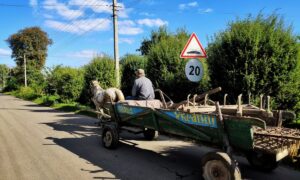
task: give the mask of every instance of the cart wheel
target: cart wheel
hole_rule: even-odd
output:
[[[119,138],[119,136],[116,128],[112,128],[112,127],[107,126],[105,127],[104,127],[102,135],[102,144],[105,148],[112,149],[116,148],[118,144]]]
[[[246,156],[247,159],[250,164],[251,165],[257,169],[262,171],[269,172],[270,172],[278,167],[278,162],[276,161],[276,157],[270,154],[267,154],[259,152],[252,151],[252,152],[247,153]]]
[[[147,140],[153,140],[158,138],[158,131],[156,131],[152,129],[146,129],[148,128],[144,129],[143,134],[144,134],[144,138]]]
[[[234,161],[229,157],[227,153],[221,152],[213,152],[206,154],[202,159],[202,166],[203,178],[206,180],[239,180],[241,179],[241,175],[238,167]]]

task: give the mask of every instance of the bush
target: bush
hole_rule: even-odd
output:
[[[45,77],[41,71],[37,70],[34,68],[28,68],[27,71],[27,82],[28,86],[30,86],[33,90],[34,88],[35,93],[39,96],[43,95],[44,94],[44,90],[45,88],[47,83]]]
[[[34,90],[30,87],[22,87],[16,92],[16,96],[19,98],[27,100],[32,100],[36,98],[37,96]]]
[[[252,97],[257,97],[261,94],[269,95],[275,97],[275,103],[281,108],[293,108],[299,100],[300,93],[299,89],[299,85],[295,86],[297,80],[292,77],[292,72],[295,70],[297,61],[297,43],[296,38],[292,33],[292,28],[284,25],[283,20],[275,14],[266,17],[260,14],[256,17],[249,17],[245,19],[229,23],[228,28],[224,31],[217,34],[208,45],[207,51],[211,82],[213,86],[222,86],[224,93],[229,93],[228,101],[235,102],[237,96],[242,92],[246,98],[248,93],[252,93]],[[293,79],[295,80],[292,84],[287,83]],[[293,100],[296,95],[299,98]]]
[[[48,106],[52,106],[57,103],[58,103],[58,102],[60,98],[58,95],[44,95],[34,100],[35,103],[42,105]]]
[[[180,54],[182,50],[188,39],[189,35],[186,31],[182,30],[178,30],[177,34],[172,34],[167,32],[166,28],[161,28],[156,32],[152,32],[151,39],[149,40],[144,40],[141,46],[145,45],[150,49],[144,52],[147,56],[148,60],[147,67],[147,71],[148,77],[152,80],[155,87],[160,89],[170,96],[173,100],[177,101],[181,100],[186,99],[187,95],[191,93],[199,93],[207,90],[209,86],[208,82],[207,69],[204,74],[204,78],[198,83],[194,83],[187,80],[185,73],[185,65],[187,61],[183,59],[180,59]],[[146,47],[142,47],[139,49],[143,50],[147,49]],[[203,67],[206,67],[205,62]]]
[[[146,66],[147,62],[145,57],[136,55],[126,55],[126,56],[122,58],[121,62],[122,66],[122,70],[121,87],[122,90],[125,95],[131,95],[131,91],[135,78],[136,78],[135,73],[136,70],[141,68],[142,69],[146,69]]]
[[[59,95],[60,99],[65,102],[78,100],[79,97],[83,87],[83,70],[69,67],[56,66],[48,75],[47,79],[48,81],[48,85],[47,89],[51,89],[54,95]]]
[[[93,80],[98,80],[101,86],[101,87],[105,89],[110,87],[114,87],[116,83],[115,77],[115,73],[114,62],[110,57],[104,56],[106,57],[98,57],[93,59],[89,64],[84,67],[84,87],[81,93],[80,100],[80,102],[85,103],[90,103],[90,97],[92,96],[90,90],[90,82]]]
[[[8,78],[7,81],[6,87],[5,87],[3,91],[5,92],[14,91],[18,89],[19,87],[17,80],[15,77],[12,76]]]

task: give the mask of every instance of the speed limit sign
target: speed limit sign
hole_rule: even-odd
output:
[[[204,71],[202,63],[197,59],[190,59],[187,63],[185,67],[185,73],[188,79],[189,80],[193,82],[198,82],[202,79],[203,75],[203,71]]]

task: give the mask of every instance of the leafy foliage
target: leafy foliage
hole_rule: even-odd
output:
[[[274,97],[277,104],[281,107],[293,108],[295,104],[289,96],[293,96],[292,94],[299,94],[299,89],[294,89],[292,84],[288,85],[288,82],[293,79],[292,74],[296,67],[297,59],[297,47],[296,38],[292,33],[292,28],[284,25],[283,19],[274,14],[266,17],[260,14],[256,17],[249,16],[248,18],[229,23],[228,28],[224,31],[216,34],[208,46],[207,51],[211,82],[213,86],[222,86],[224,93],[229,93],[229,99],[232,103],[240,93],[246,94],[250,93],[255,96],[262,94],[270,95]],[[294,91],[292,93],[287,91]]]
[[[185,30],[178,30],[176,34],[169,33],[165,27],[161,27],[157,32],[152,32],[151,39],[149,40],[144,40],[142,44],[141,50],[149,48],[148,52],[141,52],[147,55],[148,60],[147,67],[147,71],[148,77],[152,80],[155,87],[159,88],[169,95],[176,101],[186,99],[186,96],[190,93],[198,93],[208,88],[208,79],[207,75],[202,79],[200,83],[195,83],[188,81],[185,75],[185,65],[187,61],[179,58],[181,51],[188,39],[189,35]]]
[[[57,103],[58,103],[58,102],[60,98],[58,95],[45,95],[41,96],[34,100],[35,103],[42,105],[48,106],[52,106]]]
[[[281,84],[281,88],[279,93],[277,97],[281,109],[292,109],[296,111],[298,119],[300,119],[300,73],[300,44],[298,44],[298,55],[297,64],[296,68],[292,71],[290,77],[288,78],[284,84]]]
[[[16,69],[18,68],[12,68],[9,73],[9,75],[7,79],[6,87],[4,89],[5,92],[17,90],[19,87],[18,79],[17,78],[16,73],[17,75],[17,71]]]
[[[0,64],[0,84],[1,84],[0,86],[2,89],[5,88],[9,73],[9,69],[10,70],[8,66],[4,64]]]
[[[122,58],[121,62],[122,66],[122,77],[121,84],[122,90],[125,95],[131,95],[131,91],[134,81],[136,77],[135,75],[135,71],[138,69],[146,69],[146,66],[147,62],[145,57],[144,56],[132,55],[126,55],[126,56]]]
[[[47,78],[48,82],[48,89],[51,89],[53,93],[59,95],[62,101],[74,101],[78,99],[82,90],[84,82],[83,73],[84,72],[80,69],[73,68],[69,67],[56,66],[52,71],[53,72],[49,73]]]
[[[48,37],[47,33],[43,31],[38,27],[29,27],[31,28],[27,28],[23,29],[16,33],[11,35],[6,41],[8,42],[9,46],[12,50],[12,58],[14,58],[16,62],[17,66],[23,66],[24,60],[23,56],[25,54],[28,66],[32,66],[36,69],[41,70],[44,66],[47,55],[47,47],[52,44],[52,40]]]
[[[90,84],[92,80],[98,80],[101,86],[101,87],[105,89],[110,87],[114,87],[116,83],[115,78],[114,61],[109,57],[106,56],[102,57],[97,57],[92,60],[89,64],[84,67],[84,87],[82,93],[81,92],[80,102],[85,103],[90,102],[90,97],[92,96],[90,90]]]
[[[33,89],[30,87],[19,87],[21,88],[17,91],[16,96],[20,98],[28,100],[32,100],[36,98],[37,96],[37,95],[34,90],[35,89]]]

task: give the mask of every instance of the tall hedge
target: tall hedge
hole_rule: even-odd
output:
[[[187,95],[191,93],[193,94],[202,92],[208,89],[209,84],[208,83],[207,69],[205,70],[205,74],[203,79],[198,83],[194,83],[187,80],[185,73],[185,65],[187,60],[180,58],[180,54],[190,35],[184,30],[179,30],[174,34],[167,31],[166,27],[162,27],[157,31],[153,31],[150,38],[143,41],[140,49],[143,53],[147,55],[148,60],[147,67],[147,72],[148,76],[153,82],[155,88],[159,88],[171,97],[174,101],[178,101],[186,99]],[[204,60],[204,68],[206,66]],[[143,50],[147,49],[147,51]]]
[[[47,77],[48,85],[49,89],[51,89],[53,93],[59,95],[61,100],[64,101],[74,101],[78,100],[79,97],[83,88],[84,81],[83,74],[83,70],[81,69],[74,68],[68,67],[56,66]]]
[[[135,78],[136,78],[135,73],[136,70],[141,68],[142,69],[146,69],[147,60],[146,59],[144,56],[132,55],[129,54],[129,55],[124,56],[121,60],[122,67],[122,71],[121,88],[126,97],[131,95],[131,91]],[[147,72],[146,73],[147,75]]]
[[[9,68],[6,64],[0,64],[0,89],[4,89],[6,86],[7,81],[10,69]]]
[[[84,87],[81,94],[80,101],[80,102],[85,103],[86,103],[90,102],[90,98],[92,95],[90,91],[90,84],[92,80],[98,80],[101,86],[101,87],[105,89],[110,87],[114,87],[116,83],[115,76],[115,70],[114,63],[113,59],[107,56],[103,56],[105,57],[97,57],[93,59],[90,63],[84,66]]]
[[[293,94],[299,97],[299,88],[289,83],[293,78],[292,75],[296,67],[297,61],[297,45],[296,36],[293,35],[291,26],[286,26],[282,18],[275,14],[268,16],[264,16],[260,14],[255,17],[251,16],[244,19],[239,19],[229,23],[227,29],[215,35],[212,39],[208,46],[207,51],[211,82],[213,86],[222,86],[224,94],[228,92],[230,101],[235,102],[236,97],[242,92],[245,96],[249,93],[257,97],[261,94],[272,95],[275,99],[275,103],[280,107],[286,107],[293,108],[296,102],[292,102],[287,91],[293,91]]]

